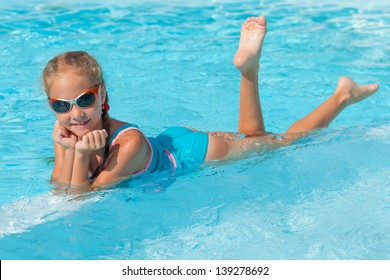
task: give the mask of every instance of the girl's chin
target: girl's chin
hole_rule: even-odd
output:
[[[76,129],[73,127],[71,127],[68,129],[80,139],[81,138],[90,132],[92,131],[89,129],[85,129],[87,128],[82,129],[78,128]]]

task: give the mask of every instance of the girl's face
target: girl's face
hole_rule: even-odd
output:
[[[75,103],[69,112],[60,114],[56,113],[56,117],[59,123],[68,130],[70,131],[80,138],[93,130],[102,129],[102,106],[105,97],[101,95],[103,91],[100,90],[96,101],[93,106],[86,108],[79,108]],[[67,73],[62,73],[52,78],[52,81],[49,94],[49,98],[58,98],[68,100],[72,100],[76,98],[87,89],[90,89],[96,86],[96,84],[92,84],[86,77],[80,76],[74,73],[71,72]]]

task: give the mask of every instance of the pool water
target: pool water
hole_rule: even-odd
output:
[[[211,1],[111,1],[17,1],[0,3],[0,40],[2,44],[0,59],[0,118],[2,134],[0,138],[0,259],[390,259],[390,79],[390,5],[385,1],[315,1]],[[239,74],[231,63],[238,44],[240,26],[247,16],[264,14],[268,20],[268,32],[261,59],[260,88],[266,129],[275,132],[283,132],[296,120],[306,114],[333,92],[339,76],[346,75],[361,83],[380,82],[381,88],[377,95],[347,109],[330,126],[290,146],[266,153],[260,153],[239,161],[213,165],[176,174],[154,174],[122,183],[116,188],[98,192],[84,197],[60,196],[54,194],[48,181],[51,174],[53,152],[51,134],[54,116],[47,104],[40,81],[40,74],[47,61],[63,51],[85,50],[97,57],[103,67],[109,91],[112,117],[138,124],[147,135],[154,136],[171,125],[188,125],[204,131],[237,131]]]

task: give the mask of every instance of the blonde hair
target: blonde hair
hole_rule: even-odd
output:
[[[72,71],[78,75],[87,77],[90,82],[95,85],[100,85],[100,92],[106,96],[104,104],[108,103],[108,97],[104,81],[102,70],[99,64],[95,58],[86,52],[82,51],[71,51],[58,55],[49,61],[43,71],[42,76],[42,81],[46,94],[49,96],[52,78],[65,72]],[[109,141],[107,141],[105,146],[102,164],[92,173],[92,178],[96,178],[100,172],[101,172],[108,157],[109,151]],[[102,124],[104,129],[109,133],[110,124],[108,112],[106,110],[102,110]]]
[[[58,75],[64,72],[72,71],[78,75],[87,77],[94,85],[100,84],[104,85],[104,82],[102,70],[97,61],[94,57],[83,51],[72,51],[70,52],[66,52],[55,57],[49,61],[43,71],[42,78],[42,82],[45,90],[48,95],[49,93],[51,83],[53,76]]]

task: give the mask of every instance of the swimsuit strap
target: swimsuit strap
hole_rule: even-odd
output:
[[[113,134],[110,138],[109,141],[110,148],[114,145],[120,136],[124,133],[130,130],[136,130],[140,131],[137,125],[128,123],[119,127]]]

